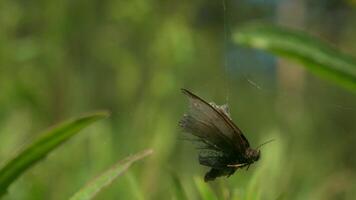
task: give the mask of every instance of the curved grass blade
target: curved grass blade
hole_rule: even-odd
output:
[[[43,158],[50,152],[61,144],[69,139],[81,130],[96,121],[104,118],[108,116],[108,113],[104,112],[100,112],[81,117],[64,123],[57,126],[49,130],[44,132],[40,137],[27,147],[24,149],[6,164],[4,166],[0,171],[0,197],[5,194],[9,185],[24,172]]]
[[[323,42],[317,38],[300,31],[290,30],[286,28],[269,25],[255,24],[250,24],[243,27],[234,32],[233,37],[234,42],[251,47],[268,51],[280,56],[292,59],[298,61],[309,70],[315,74],[333,81],[344,87],[356,92],[356,62],[355,58],[345,54],[338,50]]]
[[[202,181],[199,177],[195,177],[194,180],[195,184],[197,187],[198,191],[200,194],[202,200],[216,200],[218,199],[214,192],[211,189],[208,184]]]
[[[135,162],[142,159],[147,156],[151,154],[152,154],[153,150],[149,149],[142,152],[136,154],[132,156],[128,157],[123,160],[120,161],[102,174],[91,181],[71,197],[70,200],[86,200],[94,198],[96,194],[102,190],[105,187],[109,185],[117,178],[121,175]]]
[[[172,178],[174,189],[175,195],[175,199],[184,200],[185,200],[189,199],[186,193],[185,193],[183,185],[177,174],[173,172],[171,172]]]
[[[262,184],[261,181],[261,175],[262,171],[260,170],[256,173],[254,174],[249,183],[247,186],[246,193],[246,200],[258,200],[262,199],[261,196],[261,191],[259,187],[260,184]]]

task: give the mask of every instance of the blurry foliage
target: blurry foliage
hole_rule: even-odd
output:
[[[333,48],[317,39],[304,33],[286,29],[286,28],[269,25],[256,24],[252,25],[251,24],[243,27],[234,33],[233,37],[235,42],[247,46],[272,52],[277,55],[295,60],[301,63],[312,72],[323,77],[326,77],[347,88],[356,93],[356,59],[351,56],[344,54],[338,50]]]
[[[180,87],[188,88],[208,100],[221,104],[229,102],[233,120],[242,129],[253,147],[273,137],[277,141],[263,147],[261,160],[247,170],[242,170],[227,179],[221,179],[205,185],[217,199],[352,199],[356,195],[355,176],[356,162],[353,145],[356,141],[356,96],[332,84],[304,73],[300,83],[286,89],[279,70],[280,60],[263,52],[233,45],[228,35],[231,29],[238,30],[241,22],[252,20],[275,22],[279,20],[280,4],[287,1],[261,1],[257,0],[227,1],[227,13],[223,12],[221,1],[146,1],[142,0],[124,1],[113,0],[65,1],[21,1],[5,0],[0,3],[0,163],[9,158],[42,128],[83,112],[100,109],[111,110],[112,117],[85,130],[90,134],[80,134],[58,149],[12,184],[5,199],[64,199],[70,196],[87,181],[117,160],[141,149],[152,147],[156,153],[121,177],[103,192],[98,194],[97,199],[168,199],[181,190],[191,199],[202,199],[197,183],[207,169],[198,165],[196,152],[192,144],[180,139],[181,135],[177,123],[187,106],[184,98],[180,93]],[[355,7],[350,3],[345,10],[336,10],[312,4],[307,9],[305,26],[300,29],[321,34],[334,45],[352,55],[356,53]],[[324,16],[333,16],[336,12],[342,14],[324,23]],[[327,31],[336,28],[324,28],[330,23],[339,30],[336,34]],[[302,12],[288,10],[284,12],[297,14]],[[172,178],[172,171],[177,174],[177,178]]]

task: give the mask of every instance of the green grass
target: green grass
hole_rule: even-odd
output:
[[[121,161],[120,161],[112,167],[94,179],[88,182],[88,184],[81,189],[70,198],[70,200],[84,200],[93,199],[103,188],[108,186],[116,179],[126,171],[127,171],[130,166],[135,162],[140,160],[149,155],[154,151],[151,150],[146,150],[144,151],[136,154],[132,156],[128,157]]]
[[[108,113],[104,112],[100,112],[84,116],[61,124],[49,130],[44,132],[38,139],[33,142],[27,147],[20,152],[15,157],[10,160],[1,168],[0,173],[0,197],[5,194],[9,185],[14,181],[23,173],[42,159],[46,157],[46,155],[72,137],[81,131],[82,129],[99,120],[107,117]]]

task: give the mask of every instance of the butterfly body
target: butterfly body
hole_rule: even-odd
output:
[[[196,137],[203,144],[199,156],[199,164],[206,166],[211,167],[210,171],[206,173],[204,180],[209,181],[221,176],[230,176],[239,168],[247,167],[258,160],[260,156],[260,151],[255,149],[251,148],[247,140],[240,129],[232,121],[227,105],[223,105],[219,106],[214,103],[208,103],[196,95],[186,89],[182,89],[182,92],[189,98],[189,112],[183,116],[179,123],[185,132],[189,133]]]

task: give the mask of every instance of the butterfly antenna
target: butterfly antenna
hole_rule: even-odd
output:
[[[275,139],[271,139],[263,143],[256,147],[258,148],[255,149],[260,149],[262,146],[271,142],[275,141]]]

